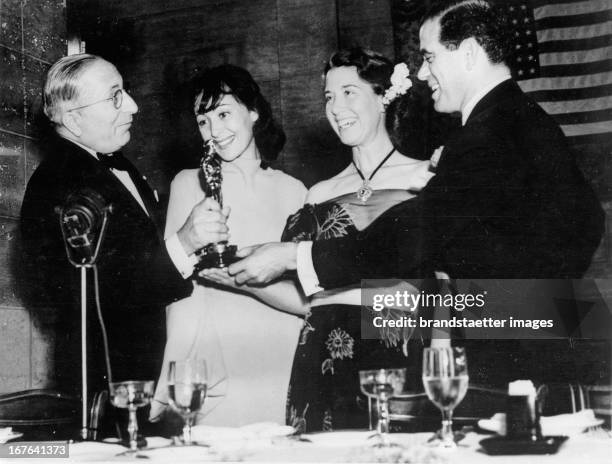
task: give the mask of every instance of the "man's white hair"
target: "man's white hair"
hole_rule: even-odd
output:
[[[44,114],[55,124],[61,124],[61,118],[63,113],[66,109],[67,103],[74,103],[78,98],[82,89],[80,83],[80,79],[86,70],[98,60],[104,61],[101,57],[90,54],[76,54],[63,57],[52,65],[47,74],[43,92],[44,104]]]

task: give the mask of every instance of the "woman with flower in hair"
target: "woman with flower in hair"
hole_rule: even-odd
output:
[[[342,142],[352,148],[352,161],[341,173],[313,186],[308,193],[305,206],[288,220],[283,236],[284,241],[319,240],[355,234],[382,216],[393,214],[393,206],[414,196],[433,175],[430,161],[422,161],[409,157],[410,153],[400,153],[398,129],[411,107],[411,82],[406,64],[393,65],[388,59],[377,53],[359,48],[336,52],[325,66],[325,110],[329,123]],[[360,311],[361,297],[359,286],[315,294],[311,302],[311,309],[305,320],[293,365],[288,402],[287,422],[300,430],[310,432],[324,430],[368,427],[368,400],[360,393],[358,370],[386,367],[404,367],[407,363],[407,344],[410,334],[400,329],[385,330],[378,339],[366,340],[361,339]]]

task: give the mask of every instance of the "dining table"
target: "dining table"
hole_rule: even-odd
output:
[[[612,437],[609,431],[601,429],[574,435],[565,440],[554,454],[488,455],[479,442],[493,435],[481,433],[478,429],[467,431],[454,450],[441,449],[434,446],[431,433],[391,433],[388,440],[395,446],[387,447],[374,446],[377,442],[371,431],[339,431],[287,436],[254,436],[228,432],[216,437],[214,428],[209,428],[199,446],[175,446],[172,440],[160,437],[147,437],[147,447],[131,454],[121,444],[90,441],[68,443],[68,456],[59,460],[65,462],[107,462],[111,463],[140,461],[156,463],[211,462],[258,462],[309,463],[389,462],[423,464],[434,463],[461,463],[526,464],[535,462],[560,464],[579,463],[612,463]],[[7,457],[7,445],[22,445],[28,442],[12,441],[1,446],[0,463],[24,463],[24,457]],[[25,462],[49,462],[48,458],[28,457]],[[212,438],[206,441],[206,435]]]

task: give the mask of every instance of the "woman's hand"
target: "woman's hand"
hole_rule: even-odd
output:
[[[230,274],[234,276],[238,284],[257,285],[265,285],[280,277],[287,271],[296,270],[297,250],[297,243],[289,242],[282,242],[280,243],[268,243],[244,248],[238,251],[236,256],[242,259],[230,265],[229,270]]]
[[[211,268],[209,269],[205,269],[200,272],[198,276],[216,284],[232,288],[237,288],[239,287],[233,277],[229,275],[227,268]]]
[[[203,269],[198,275],[202,278],[215,284],[234,289],[237,291],[247,293],[272,307],[290,313],[302,316],[309,311],[309,307],[308,300],[299,287],[293,280],[283,280],[271,283],[265,286],[257,285],[242,284],[238,283],[234,277],[229,274],[228,268],[218,269],[219,268]],[[236,255],[239,257],[244,257],[260,247],[257,246],[244,248]]]
[[[194,206],[185,223],[177,233],[179,239],[185,251],[188,255],[205,246],[210,243],[228,240],[229,235],[226,223],[229,212],[228,206],[222,209],[218,202],[210,198],[206,198]]]

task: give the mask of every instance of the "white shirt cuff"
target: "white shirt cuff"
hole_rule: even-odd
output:
[[[320,291],[324,290],[319,284],[318,278],[312,260],[312,248],[313,242],[309,241],[298,242],[296,261],[297,275],[303,290],[306,296],[310,296]]]
[[[198,262],[195,254],[189,255],[186,254],[180,241],[176,233],[166,239],[165,242],[166,248],[171,259],[175,266],[185,280],[193,274],[195,264]]]

